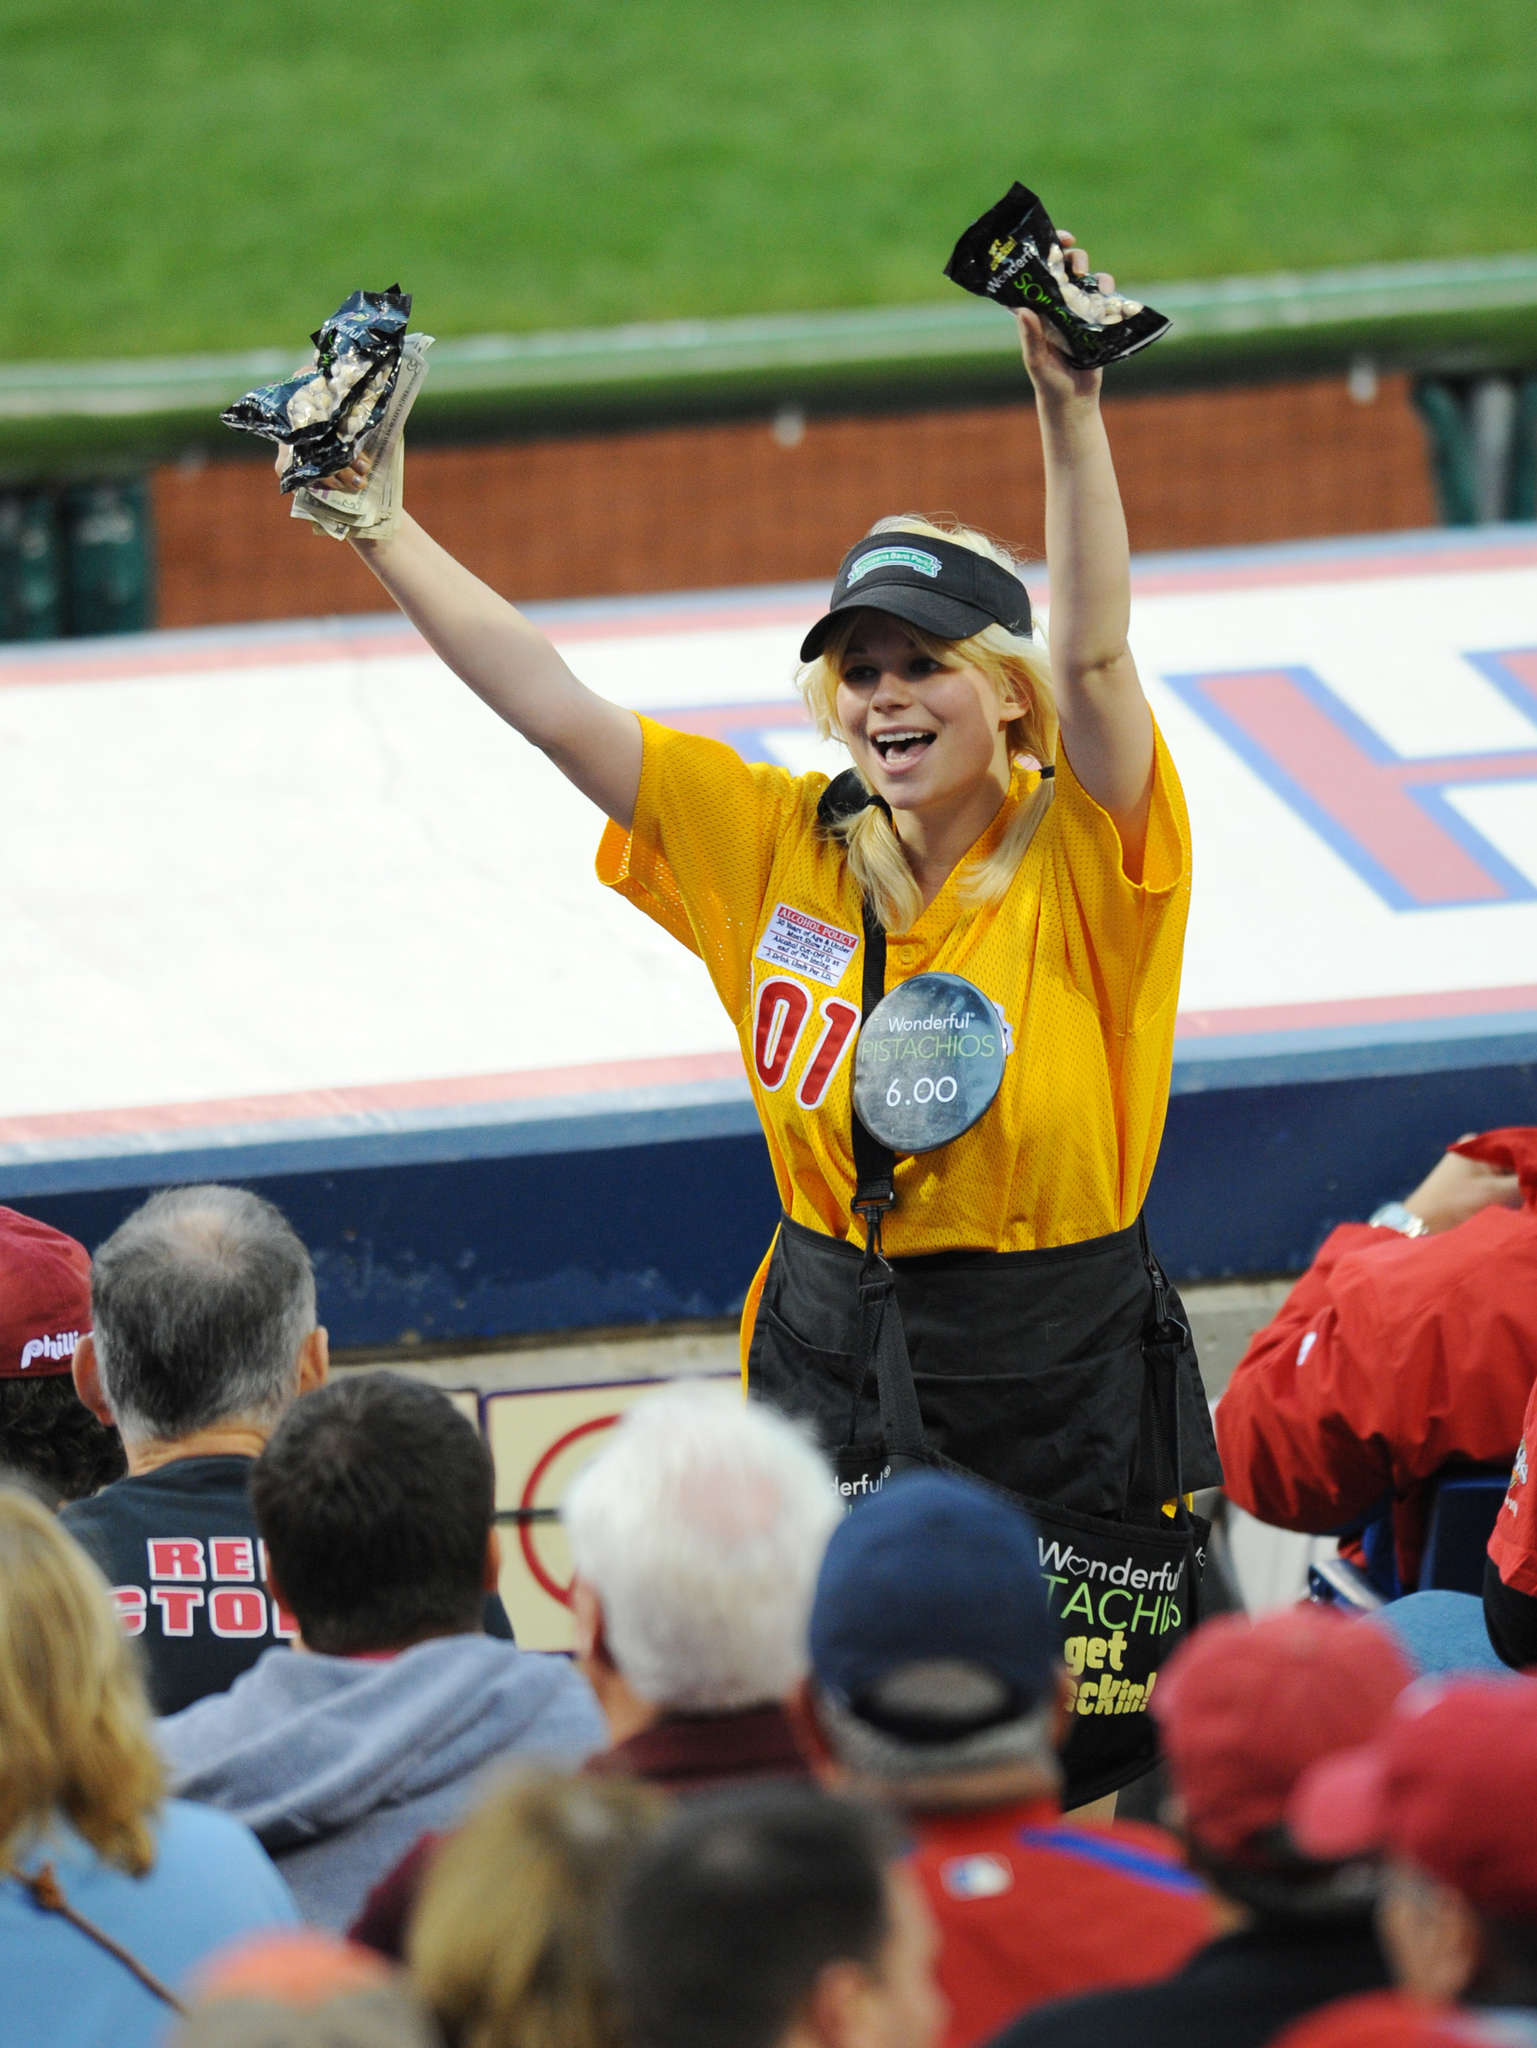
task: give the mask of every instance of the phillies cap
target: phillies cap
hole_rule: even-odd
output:
[[[0,1379],[32,1378],[69,1372],[78,1338],[91,1329],[90,1256],[83,1245],[57,1229],[0,1206]]]
[[[967,638],[995,623],[1018,635],[1028,636],[1031,629],[1031,602],[1021,580],[990,558],[958,542],[898,530],[868,535],[848,551],[837,573],[828,611],[807,633],[800,650],[801,660],[810,661],[820,654],[839,615],[861,609],[882,611],[949,641]]]
[[[1255,1840],[1285,1822],[1289,1797],[1303,1772],[1319,1759],[1358,1745],[1376,1733],[1414,1673],[1389,1637],[1321,1607],[1303,1605],[1252,1622],[1240,1615],[1217,1616],[1194,1633],[1171,1657],[1152,1699],[1174,1790],[1181,1799],[1190,1836],[1217,1856],[1265,1860],[1266,1845]]]
[[[1537,1678],[1513,1676],[1421,1683],[1410,1692],[1371,1741],[1319,1764],[1299,1783],[1288,1818],[1294,1837],[1309,1855],[1332,1858],[1383,1852],[1406,1861],[1459,1892],[1475,1907],[1497,1917],[1537,1920],[1537,1862],[1532,1853],[1532,1815],[1537,1806]]]
[[[943,1742],[1027,1716],[1054,1693],[1061,1659],[1060,1633],[1050,1614],[1035,1525],[1024,1512],[978,1484],[949,1474],[925,1472],[895,1478],[854,1508],[832,1535],[821,1567],[810,1624],[810,1660],[816,1683],[853,1716],[906,1740]],[[955,1706],[903,1703],[902,1678],[920,1667],[939,1668],[954,1684]]]

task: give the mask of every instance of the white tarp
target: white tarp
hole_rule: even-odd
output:
[[[427,1102],[439,1080],[716,1055],[699,1070],[716,1073],[735,1042],[699,964],[593,879],[598,817],[533,750],[488,714],[402,627],[337,623],[330,629],[156,635],[0,655],[0,874],[0,1139],[46,1134],[32,1119],[400,1084]],[[1195,1031],[1225,1036],[1321,1023],[1376,1029],[1447,1010],[1515,1018],[1537,1010],[1537,536],[1506,530],[1139,564],[1133,646],[1189,795],[1198,855],[1183,997]],[[731,736],[797,768],[827,759],[800,723],[791,684],[795,646],[819,594],[800,589],[549,612],[573,666],[597,689],[640,709],[766,706]]]

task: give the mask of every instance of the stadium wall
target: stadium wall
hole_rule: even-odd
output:
[[[418,517],[449,549],[503,591],[522,601],[826,579],[853,537],[891,510],[960,511],[1028,557],[1042,553],[1040,449],[1025,404],[987,405],[874,416],[810,417],[792,409],[759,420],[413,449],[407,499]],[[1108,398],[1105,404],[1134,546],[1151,551],[1402,530],[1434,525],[1436,513],[1423,429],[1411,403],[1409,376],[1364,373]],[[340,546],[315,539],[302,521],[283,525],[265,462],[188,459],[153,471],[152,498],[159,557],[158,623],[178,627],[377,610],[378,589]]]
[[[2,1197],[94,1246],[158,1185],[219,1178],[255,1186],[286,1212],[315,1255],[323,1318],[339,1348],[462,1343],[554,1331],[734,1315],[773,1230],[777,1208],[766,1155],[744,1084],[724,1082],[659,1105],[654,1090],[593,1100],[516,1105],[496,1117],[347,1136],[240,1142],[9,1168]],[[1300,1271],[1327,1229],[1414,1185],[1442,1146],[1462,1131],[1533,1120],[1537,1098],[1537,1019],[1516,1013],[1461,1032],[1396,1039],[1382,1030],[1335,1034],[1333,1042],[1224,1056],[1209,1047],[1177,1057],[1166,1134],[1147,1209],[1154,1240],[1171,1274],[1182,1283]]]

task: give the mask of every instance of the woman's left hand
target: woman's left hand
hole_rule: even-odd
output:
[[[1095,398],[1100,388],[1103,373],[1097,369],[1079,369],[1069,361],[1040,315],[1023,308],[1015,310],[1025,365],[1039,399],[1046,403]],[[1074,235],[1060,230],[1058,236],[1073,277],[1086,275],[1090,267],[1086,252],[1077,246]],[[1114,290],[1114,279],[1102,273],[1098,281],[1104,291]]]

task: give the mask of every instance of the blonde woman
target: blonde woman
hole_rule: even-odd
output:
[[[600,1944],[609,1902],[636,1849],[656,1828],[667,1806],[660,1792],[626,1782],[529,1773],[499,1787],[435,1855],[407,1942],[411,1977],[442,2029],[449,2048],[621,2048],[615,1998]]]
[[[746,1299],[742,1354],[750,1390],[814,1421],[851,1496],[880,1484],[894,1447],[950,1460],[1046,1510],[1154,1526],[1171,1495],[1221,1477],[1192,1349],[1138,1227],[1165,1116],[1190,874],[1188,822],[1178,780],[1142,692],[1129,644],[1128,540],[1099,402],[1100,373],[1072,368],[1029,311],[1017,316],[1045,456],[1049,647],[1011,560],[979,534],[906,517],[883,522],[844,558],[829,609],[804,640],[802,685],[819,728],[845,743],[854,767],[835,781],[742,762],[726,745],[639,718],[586,690],[538,631],[407,522],[388,540],[357,543],[369,566],[452,668],[607,813],[598,875],[700,956],[737,1031],[784,1209],[779,1233]],[[1005,1028],[985,1034],[998,1092],[973,1126],[909,1157],[863,1163],[877,1199],[853,1213],[859,1175],[850,1084],[855,1039],[882,992],[929,974],[951,975],[982,996]],[[862,1272],[867,1307],[894,1285],[917,1394],[918,1418],[876,1395],[893,1319],[861,1314]],[[1158,1635],[1188,1618],[1189,1599],[1170,1597],[1144,1625]],[[1149,1588],[1170,1558],[1128,1564],[1113,1585]],[[1119,1673],[1125,1647],[1096,1614],[1093,1633]],[[878,1236],[892,1270],[864,1263]],[[1178,1401],[1183,1467],[1169,1423]]]
[[[179,1991],[192,1968],[222,1944],[255,1930],[293,1924],[298,1918],[286,1888],[248,1831],[221,1815],[165,1798],[146,1697],[132,1649],[118,1626],[105,1582],[77,1545],[34,1498],[0,1485],[0,1975],[6,1983],[0,2037],[61,2048],[111,2041],[118,2048],[160,2042]]]

